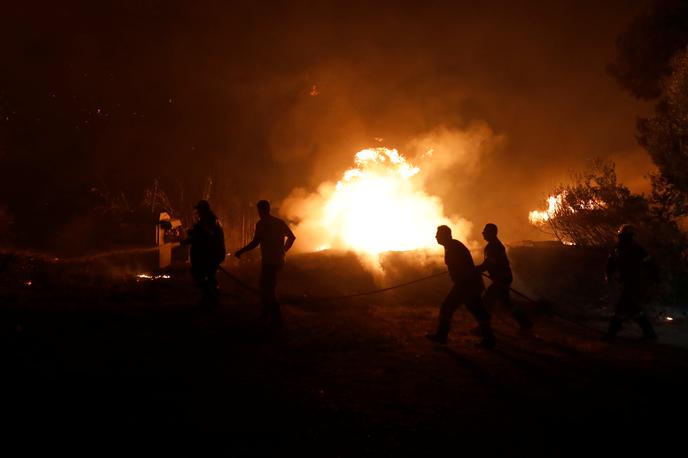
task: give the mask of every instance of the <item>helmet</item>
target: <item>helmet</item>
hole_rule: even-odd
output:
[[[200,200],[193,208],[199,211],[199,213],[205,213],[210,212],[210,206],[207,200]]]
[[[629,239],[634,237],[635,235],[635,230],[633,226],[629,224],[623,224],[619,229],[616,235],[620,238],[627,238]]]

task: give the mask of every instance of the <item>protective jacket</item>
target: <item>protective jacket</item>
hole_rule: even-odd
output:
[[[199,220],[189,232],[188,237],[185,243],[191,245],[190,252],[191,264],[199,266],[212,266],[217,267],[224,261],[226,254],[224,235],[224,231],[215,217],[207,217]]]
[[[509,262],[504,245],[499,240],[489,241],[484,250],[484,262],[478,266],[478,270],[481,272],[487,271],[492,281],[498,283],[505,284],[509,284],[513,281],[513,277]]]

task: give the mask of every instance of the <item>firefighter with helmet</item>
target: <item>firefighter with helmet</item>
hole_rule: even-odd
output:
[[[197,222],[187,233],[187,238],[181,241],[181,245],[190,245],[191,274],[202,293],[201,306],[212,306],[217,305],[219,298],[219,293],[216,275],[218,268],[225,258],[226,253],[223,229],[207,200],[200,200],[194,207]]]
[[[656,283],[658,279],[658,271],[656,265],[646,251],[635,239],[635,230],[633,226],[625,224],[617,231],[618,242],[608,259],[606,269],[606,282],[610,282],[614,278],[618,279],[622,287],[621,293],[615,308],[605,339],[609,341],[613,340],[621,329],[625,319],[633,319],[641,328],[644,338],[648,340],[655,340],[657,336],[649,319],[643,308],[643,304],[647,298],[652,283]]]

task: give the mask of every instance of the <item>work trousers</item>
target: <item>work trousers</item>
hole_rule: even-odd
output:
[[[276,295],[277,275],[283,266],[279,264],[262,264],[261,268],[260,281],[261,310],[260,317],[261,321],[265,321],[272,320],[273,323],[277,324],[281,323],[281,312],[278,300]]]
[[[438,333],[446,336],[449,331],[452,317],[454,313],[460,305],[465,304],[468,310],[483,329],[490,329],[490,315],[483,303],[479,289],[472,290],[455,284],[454,285],[440,306]]]
[[[216,304],[219,299],[219,295],[218,284],[216,274],[218,267],[217,265],[199,264],[192,264],[191,271],[192,276],[195,282],[200,289],[202,294],[201,303],[205,305],[211,305]]]
[[[498,282],[494,282],[486,289],[483,300],[488,311],[493,308],[495,303],[498,302],[509,311],[522,327],[528,327],[532,325],[530,321],[523,310],[512,302],[510,296],[510,283]]]
[[[623,284],[621,293],[618,301],[615,307],[614,314],[610,322],[609,331],[609,335],[614,335],[621,330],[623,323],[626,319],[631,319],[637,323],[646,337],[651,337],[655,336],[655,332],[643,308],[643,304],[647,298],[648,292],[648,288],[640,282],[635,283],[629,282]]]

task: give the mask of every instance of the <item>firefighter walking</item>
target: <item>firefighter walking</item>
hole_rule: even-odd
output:
[[[470,252],[464,244],[452,238],[451,230],[448,226],[442,225],[437,228],[436,241],[445,248],[445,262],[454,285],[442,303],[440,309],[438,326],[436,332],[426,334],[427,339],[437,343],[446,344],[453,314],[460,305],[464,304],[477,321],[481,332],[481,346],[488,348],[494,347],[495,340],[490,323],[490,316],[483,304],[481,296],[484,287],[481,276],[476,269]]]
[[[624,321],[629,318],[635,321],[640,327],[646,340],[655,340],[657,336],[643,306],[649,294],[651,284],[658,280],[658,273],[657,268],[652,259],[641,245],[634,240],[635,232],[633,226],[625,225],[618,230],[618,242],[607,261],[605,282],[609,282],[616,277],[622,286],[621,293],[615,308],[614,314],[610,321],[608,332],[605,336],[605,340],[613,341],[622,327]]]
[[[505,247],[498,238],[498,229],[496,225],[492,223],[485,224],[482,234],[484,239],[488,242],[484,250],[484,262],[477,266],[479,273],[488,272],[491,283],[485,292],[483,300],[488,310],[497,302],[507,309],[518,323],[521,330],[524,331],[531,329],[533,324],[524,311],[520,307],[513,303],[510,297],[510,289],[513,277]]]
[[[269,201],[263,199],[257,203],[257,210],[260,218],[256,225],[253,240],[236,252],[235,257],[240,258],[243,253],[254,249],[260,245],[261,256],[260,292],[262,306],[259,321],[264,324],[269,323],[274,326],[278,327],[282,325],[282,318],[279,303],[276,296],[277,276],[285,262],[285,254],[292,246],[295,240],[294,234],[284,221],[271,215]]]

